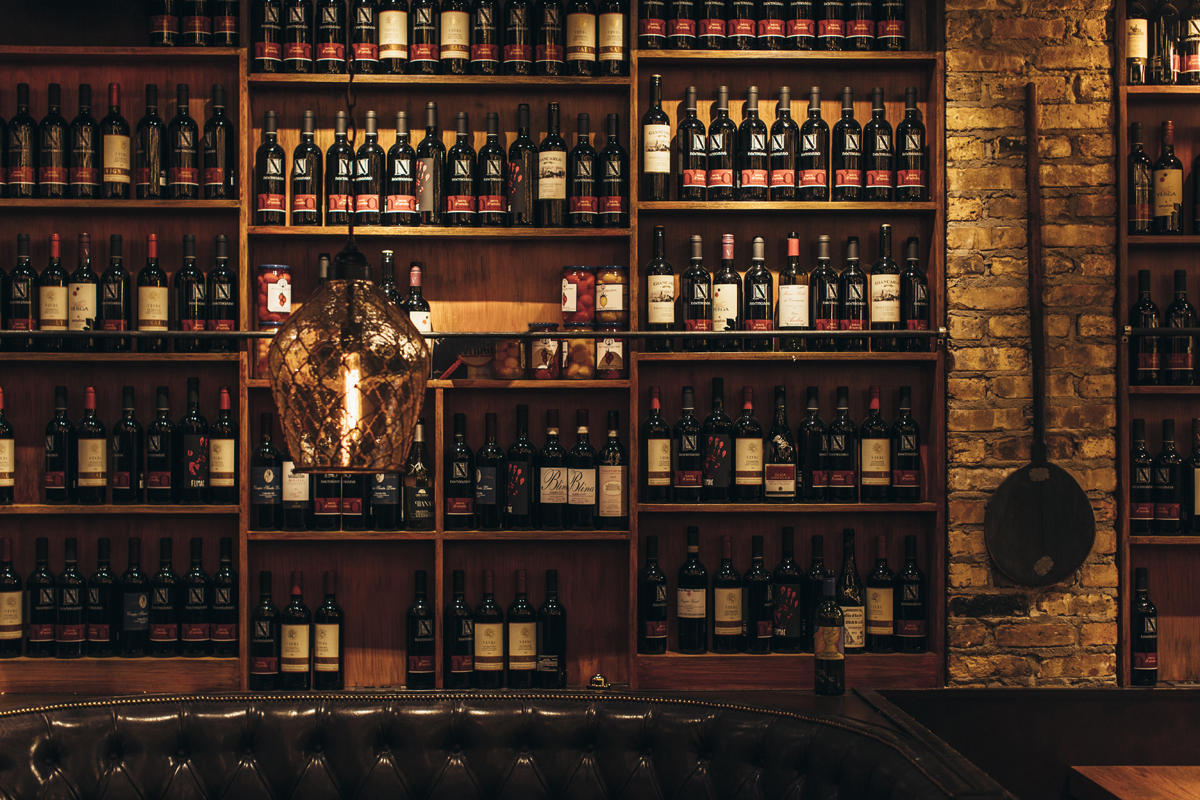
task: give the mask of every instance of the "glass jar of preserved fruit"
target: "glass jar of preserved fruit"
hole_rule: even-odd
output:
[[[254,341],[257,352],[256,365],[256,375],[260,378],[269,378],[268,353],[272,340],[271,338],[261,338]],[[267,332],[273,335],[283,326],[281,322],[259,322],[259,332]]]
[[[595,342],[595,373],[597,379],[612,380],[621,380],[627,378],[626,339],[611,337],[596,337]],[[618,332],[622,330],[622,326],[616,325],[595,325],[596,333],[605,333]]]
[[[563,268],[562,287],[562,315],[564,324],[572,324],[593,323],[595,316],[595,308],[596,276],[594,268],[586,266],[567,266]]]
[[[600,323],[627,326],[629,322],[629,290],[627,270],[624,266],[613,265],[599,268],[596,277],[596,301],[595,322]]]
[[[527,361],[529,378],[541,380],[557,380],[561,375],[563,342],[557,334],[558,330],[558,323],[529,323],[529,333],[543,334],[543,338],[532,339],[528,343],[528,354]]]
[[[495,342],[492,364],[492,378],[498,380],[523,380],[526,376],[526,367],[523,349],[519,340],[513,339],[500,339]]]
[[[263,264],[258,267],[256,291],[257,318],[259,323],[281,323],[287,320],[291,312],[291,287],[290,266],[278,264]]]
[[[573,338],[564,340],[563,355],[563,378],[577,380],[590,380],[595,378],[595,349],[593,340],[589,338]],[[564,326],[566,332],[571,333],[592,332],[593,326],[589,324],[568,324]]]

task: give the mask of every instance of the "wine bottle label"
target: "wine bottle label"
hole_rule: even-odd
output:
[[[82,622],[74,622],[76,623],[58,624],[54,625],[54,640],[59,643],[82,643],[85,639],[86,625]],[[63,590],[64,595],[71,593],[77,597],[79,591],[74,589],[67,590]]]
[[[166,15],[154,15],[150,17],[150,23],[151,33],[158,37],[163,37],[167,35],[177,35],[179,32],[179,17],[174,14]]]
[[[540,489],[539,496],[541,504],[564,504],[568,502],[567,470],[562,467],[541,467],[540,472]]]
[[[1164,503],[1156,502],[1154,505],[1154,519],[1157,521],[1167,521],[1171,522],[1180,520],[1180,505],[1177,503]]]
[[[895,323],[900,321],[900,279],[899,275],[883,274],[873,274],[870,278],[870,317],[872,322],[889,323]]]
[[[317,195],[313,194],[294,194],[292,204],[293,212],[315,212],[317,209]]]
[[[1134,670],[1157,670],[1158,667],[1157,652],[1134,652],[1132,663]]]
[[[463,214],[474,214],[476,210],[476,203],[474,195],[446,195],[446,211]]]
[[[740,587],[734,588],[713,588],[714,609],[714,622],[713,631],[714,635],[722,636],[739,635],[742,631],[742,591]]]
[[[13,439],[9,438],[7,439],[0,439],[0,487],[11,487],[15,485],[15,444]]]
[[[537,664],[537,626],[535,622],[515,623],[508,623],[508,635],[509,669],[526,670],[536,669]]]
[[[336,672],[340,669],[339,648],[339,626],[335,624],[328,624],[316,623],[315,628],[314,663],[314,670],[320,672]]]
[[[873,635],[892,635],[894,627],[893,600],[894,592],[890,587],[884,588],[875,588],[867,587],[867,613],[866,632]]]
[[[295,625],[283,624],[281,630],[281,652],[280,671],[285,672],[308,672],[310,655],[310,631],[308,625]]]
[[[184,452],[183,457],[184,489],[203,489],[207,487],[209,470],[207,437],[189,434],[183,437]]]
[[[453,59],[468,59],[470,55],[470,16],[468,12],[448,11],[442,11],[441,19],[440,59],[444,60]]]
[[[370,499],[372,506],[394,506],[399,504],[399,476],[395,473],[377,473],[372,476],[370,483]]]
[[[238,24],[236,16],[222,15],[214,15],[212,19],[213,33],[219,35],[236,35],[238,31]]]
[[[824,169],[803,169],[801,172],[801,187],[825,187],[827,184],[827,171]]]
[[[544,151],[538,153],[538,168],[539,172],[538,189],[538,196],[540,200],[566,200],[566,153],[559,151]]]
[[[530,481],[531,467],[529,461],[509,461],[507,465],[506,484],[505,488],[506,492],[506,512],[511,515],[522,516],[529,514],[530,498],[532,485]]]
[[[856,648],[865,647],[865,609],[860,606],[840,606],[844,616],[845,647]]]
[[[126,135],[105,134],[103,138],[103,182],[112,183],[129,184],[131,179],[130,137]]]
[[[238,642],[238,627],[237,623],[231,622],[215,622],[210,625],[212,641],[224,644],[226,643],[231,644]]]
[[[379,58],[379,45],[373,42],[360,42],[352,44],[352,52],[355,60],[363,62],[377,62]]]
[[[417,211],[417,198],[412,195],[387,195],[385,209],[387,213],[408,212],[413,212]]]
[[[149,625],[149,599],[146,592],[124,592],[122,599],[122,630],[131,632],[148,630]]]
[[[427,311],[410,311],[409,316],[410,320],[420,333],[425,333],[432,332],[431,316],[431,312]]]
[[[380,12],[379,17],[380,59],[408,59],[408,11],[400,11],[390,10]]]
[[[647,37],[660,37],[665,35],[666,29],[666,23],[664,19],[658,18],[644,18],[639,21],[639,35]]]
[[[56,287],[44,286],[39,288],[40,314],[39,320],[41,330],[67,330],[69,315],[68,287]]]
[[[893,469],[891,473],[891,485],[897,488],[919,488],[921,483],[920,478],[921,473],[919,469]]]
[[[497,472],[495,467],[478,467],[475,473],[475,502],[480,505],[493,506],[498,504],[497,483]],[[454,467],[458,468],[458,463],[455,463]]]
[[[671,486],[671,456],[670,452],[671,440],[667,439],[651,439],[646,441],[647,459],[647,485],[652,486]]]
[[[889,20],[880,20],[876,25],[876,37],[883,40],[898,40],[903,41],[905,37],[905,22],[901,19],[893,19]],[[885,44],[886,49],[891,48]]]
[[[835,188],[861,188],[863,184],[863,178],[862,171],[858,169],[837,169],[835,172]]]
[[[817,625],[814,630],[814,638],[815,656],[817,660],[838,661],[844,660],[845,656],[844,652],[847,642],[846,628],[842,626],[825,626]]]
[[[738,18],[729,20],[726,27],[727,36],[755,36],[756,25],[753,19]]]
[[[284,49],[284,62],[312,62],[312,44],[305,42],[290,42],[285,44]]]
[[[110,642],[112,633],[110,624],[89,622],[86,627],[86,638],[89,642],[104,643]],[[3,632],[3,625],[0,623],[0,639],[4,639]],[[107,609],[102,611],[106,613]]]
[[[420,158],[418,168],[420,180],[418,182],[418,210],[422,212],[431,212],[440,211],[436,206],[435,185],[441,178],[440,171],[435,157]]]
[[[729,168],[713,168],[708,170],[708,179],[707,184],[709,188],[732,188],[733,184],[733,170]]]
[[[801,599],[803,595],[803,587],[799,584],[780,583],[773,586],[775,594],[773,622],[773,636],[792,638],[801,636],[803,625],[803,616],[801,608]]]
[[[370,193],[366,194],[357,194],[355,197],[355,209],[357,213],[362,213],[379,212],[380,208],[380,196],[375,193]]]
[[[651,324],[674,324],[675,296],[675,280],[673,275],[650,275],[647,279],[648,300],[647,298],[648,318]]]
[[[845,34],[845,23],[841,20],[833,19],[821,20],[818,23],[818,36],[823,39],[844,38]]]
[[[340,506],[341,513],[347,515],[362,515],[364,512],[364,505],[362,496],[355,497],[349,494],[350,489],[349,478],[344,485],[344,491],[341,499]]]
[[[306,509],[309,502],[309,486],[310,480],[308,475],[295,472],[295,463],[289,460],[282,463],[281,474],[281,484],[282,504],[285,509]]]
[[[106,473],[107,469],[107,442],[103,439],[80,439],[78,443],[78,487],[103,487],[107,485]]]
[[[1127,58],[1144,60],[1148,58],[1148,33],[1149,25],[1147,19],[1127,19],[1125,33]]]
[[[68,330],[79,331],[93,330],[97,328],[97,285],[88,283],[70,283],[68,289]]]
[[[763,474],[766,497],[775,499],[788,498],[794,498],[796,490],[796,473],[794,464],[765,464]]]
[[[735,472],[734,481],[736,485],[761,485],[763,480],[763,444],[760,438],[737,438],[735,442]]]
[[[352,196],[347,194],[330,194],[328,197],[328,210],[330,213],[339,212],[349,212]]]
[[[313,499],[314,509],[314,513],[319,516],[328,515],[338,515],[341,511],[341,501],[339,495],[334,497],[317,497]]]
[[[47,643],[55,641],[55,625],[52,623],[36,623],[30,622],[28,632],[28,640],[31,642],[42,642]],[[49,612],[50,616],[54,614],[53,605],[52,603]]]
[[[181,17],[182,30],[186,33],[211,35],[212,30],[212,24],[211,19],[208,15],[200,16],[191,15]]]
[[[728,487],[730,478],[730,437],[726,435],[704,435],[703,440],[703,483],[704,487],[723,488]]]
[[[906,619],[904,620],[896,620],[895,625],[895,635],[908,638],[915,638],[924,637],[926,633],[925,619],[918,619],[914,620]]]
[[[740,182],[742,187],[761,187],[766,188],[768,185],[768,171],[764,169],[743,169],[740,173]]]
[[[58,166],[50,166],[42,165],[38,171],[38,179],[39,185],[46,187],[65,187],[68,182],[69,171],[66,167]],[[46,154],[47,150],[43,150],[42,160],[44,161],[52,157]]]
[[[726,30],[726,22],[722,19],[703,19],[699,21],[699,36],[707,36],[725,38]]]
[[[672,37],[678,37],[681,39],[694,39],[697,32],[697,26],[696,21],[689,19],[672,19],[667,22],[666,30],[668,35]],[[648,21],[644,20],[642,22],[644,27]],[[691,49],[690,45],[685,49]]]
[[[1180,212],[1182,205],[1183,172],[1179,169],[1165,169],[1163,170],[1153,170],[1152,175],[1154,190],[1153,203],[1155,217],[1166,217]]]
[[[236,442],[232,439],[210,439],[209,470],[209,485],[213,487],[235,487],[236,461]]]
[[[600,61],[624,61],[624,13],[601,13],[599,18],[598,57]],[[570,17],[567,24],[570,26]]]
[[[138,331],[167,331],[169,316],[169,290],[165,287],[155,287],[146,286],[138,288]]]
[[[22,638],[22,591],[0,592],[0,640],[18,640]]]
[[[595,468],[567,468],[567,501],[569,505],[584,506],[592,506],[596,504],[596,488],[597,472]]]
[[[566,47],[566,61],[595,61],[597,57],[597,32],[596,25],[597,21],[595,15],[586,13],[567,14]]]
[[[477,623],[475,627],[474,648],[474,670],[479,671],[499,671],[504,669],[504,638],[503,623]]]
[[[809,315],[809,286],[805,284],[793,284],[778,286],[779,298],[778,311],[780,328],[806,329],[810,328]]]
[[[712,318],[713,326],[712,330],[718,332],[729,330],[733,331],[738,329],[737,320],[739,315],[741,300],[740,284],[728,283],[722,283],[713,285]]]
[[[670,172],[671,138],[671,129],[669,124],[648,124],[643,126],[643,168],[645,173],[653,173],[666,174]]]
[[[432,492],[429,487],[413,486],[405,486],[404,491],[405,506],[404,510],[406,519],[409,523],[429,521],[433,519],[433,501]]]
[[[273,467],[252,467],[251,503],[257,505],[281,505],[281,490],[282,486],[280,470]]]
[[[625,517],[628,513],[628,493],[626,485],[627,468],[623,466],[615,466],[601,465],[598,469],[600,486],[598,514],[602,517]]]
[[[866,186],[869,188],[892,188],[893,183],[891,170],[868,170],[866,173]]]
[[[682,619],[706,619],[706,589],[691,589],[677,588],[677,616]]]

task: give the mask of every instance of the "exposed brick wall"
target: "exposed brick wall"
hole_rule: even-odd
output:
[[[1114,94],[1112,82],[1112,0],[1061,0],[1053,4],[1032,4],[1024,0],[947,0],[947,269],[950,352],[948,380],[949,540],[948,683],[952,685],[1077,685],[1114,683],[1116,670],[1117,598],[1115,519],[1115,229]],[[1040,98],[1046,328],[1050,343],[1047,366],[1049,452],[1051,459],[1070,470],[1090,496],[1097,518],[1097,544],[1086,565],[1067,581],[1038,591],[1015,586],[991,566],[983,539],[984,508],[989,495],[1012,470],[1028,461],[1031,414],[1026,238],[1025,155],[1025,83],[1037,82]]]

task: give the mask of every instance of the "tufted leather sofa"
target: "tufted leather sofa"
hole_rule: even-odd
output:
[[[94,800],[192,798],[255,800],[259,798],[431,800],[654,799],[920,800],[1007,797],[985,778],[972,782],[911,739],[883,728],[846,719],[759,710],[717,703],[610,695],[548,694],[312,694],[118,698],[0,712],[0,798]]]

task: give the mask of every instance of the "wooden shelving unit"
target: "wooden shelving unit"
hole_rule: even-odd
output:
[[[631,466],[628,531],[446,531],[439,474],[434,477],[439,504],[433,532],[252,530],[247,479],[250,453],[259,437],[259,413],[275,409],[266,380],[255,372],[258,342],[249,342],[239,354],[201,357],[131,354],[107,356],[1,355],[23,384],[7,397],[9,410],[45,408],[49,386],[66,381],[77,405],[85,380],[99,386],[103,420],[117,419],[120,385],[136,383],[141,420],[151,416],[154,386],[169,384],[177,418],[186,376],[201,376],[202,412],[212,420],[217,385],[236,386],[242,482],[240,507],[115,507],[78,532],[86,565],[99,535],[112,536],[116,566],[122,566],[125,537],[141,535],[143,564],[154,563],[159,535],[174,537],[177,568],[190,535],[203,536],[212,572],[219,537],[235,537],[242,609],[241,660],[43,661],[38,670],[0,662],[0,691],[221,691],[246,687],[247,628],[261,570],[272,570],[279,605],[291,570],[303,570],[311,606],[324,569],[339,571],[339,599],[347,613],[347,687],[398,687],[404,680],[404,613],[413,595],[415,569],[427,570],[438,620],[449,600],[452,571],[466,570],[468,604],[479,603],[481,570],[495,569],[497,598],[510,603],[515,568],[529,571],[531,602],[541,604],[544,569],[558,568],[562,600],[572,618],[568,683],[584,685],[595,672],[635,689],[811,687],[813,656],[642,656],[635,654],[636,579],[647,533],[659,535],[662,565],[672,580],[682,558],[684,525],[702,525],[702,559],[715,569],[719,535],[734,535],[738,569],[748,566],[750,535],[765,534],[768,567],[779,561],[779,526],[797,525],[797,558],[807,565],[810,535],[824,534],[827,564],[837,568],[841,528],[852,525],[859,533],[858,563],[865,577],[878,534],[887,538],[891,566],[901,565],[904,534],[916,534],[929,586],[928,654],[849,657],[848,686],[933,687],[944,682],[945,466],[945,355],[936,341],[923,353],[638,353],[631,342],[627,379],[601,381],[429,380],[424,411],[429,451],[439,469],[455,413],[469,414],[468,445],[482,444],[482,412],[497,411],[502,445],[513,441],[515,404],[529,405],[532,440],[541,448],[547,410],[558,409],[567,448],[576,408],[589,410],[593,444],[600,447],[607,411],[617,409]],[[879,223],[892,222],[900,259],[905,237],[918,235],[931,290],[931,324],[944,326],[944,67],[940,0],[914,3],[908,29],[915,51],[900,53],[827,53],[637,52],[635,7],[630,22],[630,77],[605,79],[356,76],[356,115],[378,111],[385,150],[396,110],[418,120],[426,100],[438,101],[444,142],[453,144],[455,112],[469,112],[475,148],[482,146],[485,113],[499,111],[504,146],[515,137],[516,104],[530,103],[535,141],[544,135],[546,102],[561,102],[563,135],[573,146],[577,113],[589,113],[594,137],[602,139],[607,113],[620,113],[622,143],[630,153],[630,227],[623,229],[499,229],[356,227],[359,247],[376,266],[381,248],[395,249],[399,283],[410,259],[428,264],[424,285],[439,330],[524,331],[528,321],[559,321],[560,272],[563,264],[624,264],[630,272],[631,329],[640,329],[645,313],[641,268],[649,258],[652,225],[668,227],[668,259],[683,272],[688,234],[703,232],[711,264],[722,232],[736,234],[739,268],[748,267],[750,238],[761,235],[768,240],[768,265],[777,272],[788,232],[797,230],[806,249],[826,232],[835,238],[838,261],[846,235],[858,235],[870,264]],[[253,159],[266,110],[278,113],[280,144],[291,160],[304,110],[317,110],[316,144],[325,151],[332,142],[333,115],[344,107],[345,76],[250,75],[245,50],[0,47],[0,56],[34,86],[60,81],[68,108],[78,82],[122,81],[127,120],[141,118],[141,84],[159,83],[161,115],[172,116],[175,81],[192,83],[193,117],[207,117],[207,86],[224,83],[240,142],[238,202],[217,204],[14,204],[0,222],[0,241],[30,228],[37,263],[43,233],[91,229],[94,243],[113,231],[125,235],[127,264],[139,265],[146,233],[159,234],[160,261],[173,272],[183,233],[195,233],[206,268],[213,235],[229,235],[242,286],[241,328],[253,331],[256,264],[290,264],[294,304],[305,302],[315,287],[316,254],[341,249],[343,227],[254,226],[252,208]],[[902,119],[904,87],[917,85],[931,149],[930,199],[922,203],[648,203],[639,201],[640,124],[652,72],[664,75],[666,108],[673,122],[686,85],[698,84],[706,108],[718,84],[730,85],[736,123],[746,86],[760,86],[762,118],[772,120],[777,87],[822,85],[824,118],[837,120],[841,86],[855,87],[857,118],[869,119],[869,91],[885,87],[889,122]],[[829,419],[835,385],[851,385],[853,418],[865,415],[867,385],[883,385],[890,419],[897,387],[910,384],[924,440],[924,494],[916,504],[712,505],[642,504],[638,498],[639,426],[647,414],[647,386],[662,386],[665,418],[677,419],[680,386],[696,385],[698,409],[707,409],[709,379],[725,376],[727,407],[735,407],[741,385],[753,385],[764,421],[772,384],[787,384],[792,426],[803,416],[804,385],[821,386],[823,418]],[[32,570],[32,545],[21,514],[94,515],[96,507],[48,507],[0,518],[0,531],[17,537],[22,575]],[[18,461],[39,464],[40,418],[18,434]],[[41,474],[29,474],[18,485],[19,509],[33,509]],[[114,36],[128,38],[141,8],[125,10]],[[436,669],[442,681],[442,630],[439,622]],[[44,369],[57,361],[70,363],[66,376]],[[243,31],[250,30],[248,4],[243,4]]]

